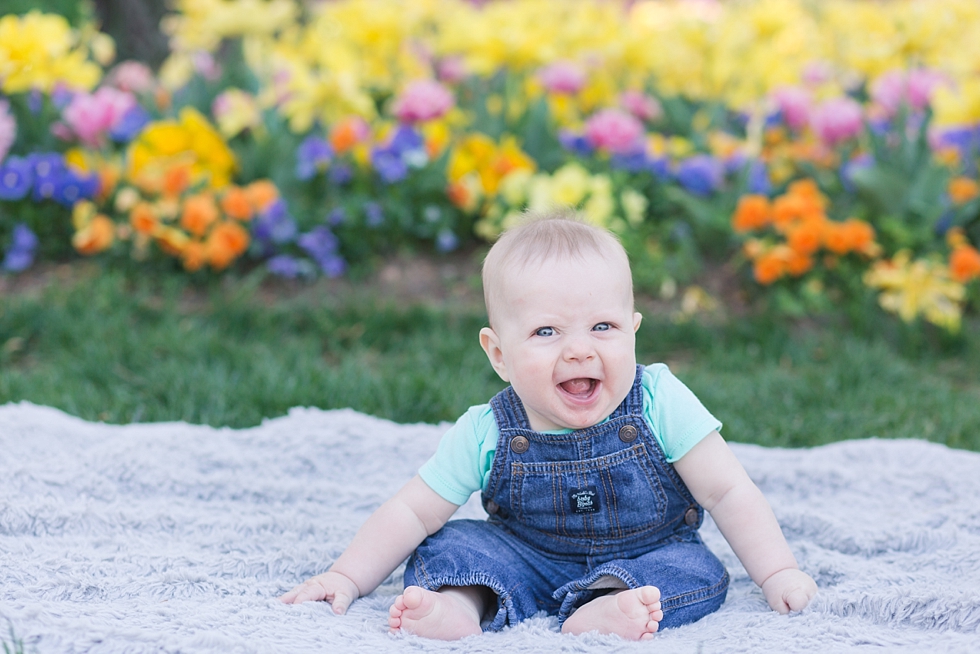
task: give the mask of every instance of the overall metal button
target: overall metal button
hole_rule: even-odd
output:
[[[629,443],[637,439],[638,431],[636,427],[632,425],[625,425],[619,429],[619,436],[620,440],[626,443]]]
[[[498,504],[491,500],[487,502],[486,509],[489,514],[496,514],[500,508]]]
[[[698,512],[697,508],[693,507],[689,507],[686,511],[684,515],[684,521],[686,525],[693,527],[697,525],[699,518]]]
[[[518,454],[526,452],[529,448],[530,443],[526,437],[522,436],[516,436],[511,440],[510,445],[511,449]]]

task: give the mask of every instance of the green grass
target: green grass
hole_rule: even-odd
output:
[[[195,287],[177,278],[152,283],[130,274],[90,271],[77,281],[48,284],[43,290],[0,296],[0,403],[24,400],[56,407],[89,420],[116,422],[181,420],[218,426],[246,427],[285,413],[292,406],[348,407],[401,422],[453,420],[470,405],[487,401],[502,385],[490,368],[476,338],[485,318],[479,304],[408,304],[366,293],[324,292],[322,287],[299,289],[258,283],[255,278]],[[729,440],[781,446],[810,446],[843,439],[870,437],[923,438],[980,451],[980,350],[966,338],[951,351],[933,347],[902,348],[883,336],[865,337],[823,329],[791,330],[770,324],[678,325],[648,314],[637,337],[640,362],[666,361],[725,425],[724,433]]]

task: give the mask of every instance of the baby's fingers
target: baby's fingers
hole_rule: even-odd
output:
[[[312,580],[308,580],[284,594],[279,598],[283,603],[294,604],[310,601],[318,601],[326,598],[326,594],[324,588],[318,583]]]
[[[812,596],[803,589],[799,588],[792,590],[786,594],[785,603],[789,611],[800,611],[808,605]]]
[[[353,598],[343,593],[338,592],[334,596],[331,603],[333,609],[336,614],[341,615],[345,614],[348,608],[352,602]]]

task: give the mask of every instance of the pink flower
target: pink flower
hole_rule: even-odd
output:
[[[411,81],[394,103],[392,112],[400,121],[408,123],[422,122],[440,117],[446,113],[455,103],[453,94],[444,86],[435,80],[427,79]]]
[[[838,97],[824,102],[814,109],[811,115],[811,127],[820,139],[829,146],[833,146],[858,135],[863,127],[863,114],[861,105],[853,99],[846,97]]]
[[[657,99],[653,97],[634,90],[626,90],[619,96],[620,104],[635,117],[643,121],[652,121],[661,117],[663,113],[663,109]]]
[[[216,81],[221,78],[222,69],[217,60],[208,51],[198,51],[193,54],[192,59],[194,69],[204,77],[207,81]]]
[[[915,109],[920,110],[924,109],[930,104],[933,94],[938,87],[945,84],[950,84],[949,79],[940,73],[924,69],[917,69],[909,72],[908,85],[909,103]]]
[[[458,56],[449,56],[439,61],[437,65],[437,74],[439,81],[449,84],[454,84],[463,80],[468,73],[464,60]]]
[[[611,152],[624,154],[632,152],[642,144],[642,138],[645,132],[642,124],[635,116],[618,109],[604,109],[590,117],[585,126],[585,137],[593,147],[605,149]]]
[[[540,69],[537,74],[539,80],[548,92],[560,94],[575,94],[584,87],[587,79],[586,73],[578,64],[568,61],[556,61]]]
[[[105,83],[118,89],[138,94],[150,91],[156,86],[153,74],[150,68],[141,62],[130,60],[119,63],[108,73]]]
[[[105,133],[112,129],[125,114],[137,104],[135,97],[130,93],[104,85],[92,94],[82,93],[76,94],[63,112],[62,116],[71,132],[88,146],[98,147]]]
[[[11,113],[9,113],[9,103],[4,100],[0,100],[0,164],[4,160],[16,137],[17,129],[16,121]]]
[[[890,116],[897,112],[904,101],[914,110],[921,111],[929,105],[933,93],[938,86],[946,81],[945,77],[939,73],[923,69],[917,69],[907,73],[902,70],[892,70],[878,77],[871,86],[871,97],[884,111],[886,115]]]
[[[812,100],[810,92],[800,87],[781,87],[774,90],[771,96],[787,125],[793,130],[801,130],[809,123]]]
[[[805,67],[802,73],[803,82],[807,85],[812,86],[819,86],[829,81],[834,77],[832,63],[825,61],[819,60],[808,63]]]

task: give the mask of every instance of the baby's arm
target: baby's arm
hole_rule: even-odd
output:
[[[816,593],[816,585],[810,576],[798,569],[798,565],[781,531],[771,507],[718,432],[714,431],[705,438],[673,465],[698,502],[709,512],[750,576],[762,589],[771,609],[783,614],[803,609]]]
[[[372,592],[429,535],[441,528],[459,507],[444,499],[429,487],[420,477],[416,476],[374,512],[358,531],[347,548],[327,572],[311,578],[279,597],[285,603],[298,603],[311,600],[326,600],[331,602],[335,613],[343,614],[351,603],[359,597]]]

